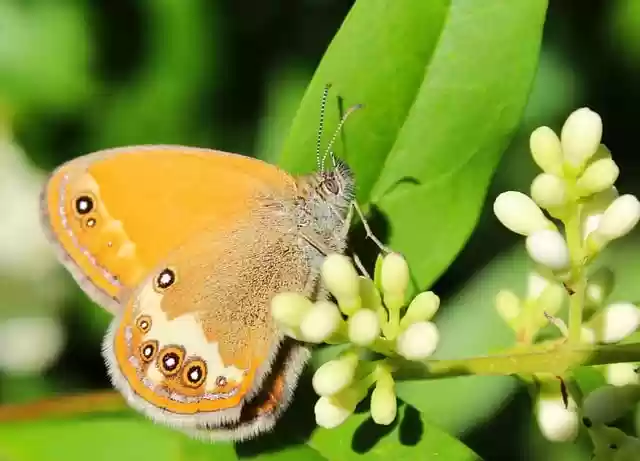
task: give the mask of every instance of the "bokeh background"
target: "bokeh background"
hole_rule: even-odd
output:
[[[57,0],[1,0],[0,5],[0,404],[27,402],[58,395],[110,388],[100,354],[100,341],[110,317],[88,301],[57,263],[38,226],[38,193],[47,172],[65,160],[102,148],[141,143],[178,143],[238,152],[274,161],[304,91],[329,42],[352,4],[350,0]],[[487,204],[503,189],[526,190],[536,172],[527,152],[530,131],[542,124],[558,129],[571,110],[585,105],[600,113],[604,121],[604,140],[622,171],[618,184],[623,191],[640,195],[639,128],[640,82],[640,0],[558,0],[550,3],[538,71],[523,121],[494,178]],[[465,424],[464,440],[486,459],[589,459],[584,448],[549,447],[532,423],[529,399],[525,391],[514,391],[490,411]],[[488,205],[470,242],[434,289],[444,298],[457,295],[472,276],[517,242],[493,218]],[[499,269],[481,283],[497,287],[510,285]],[[527,458],[517,455],[522,450],[530,453]]]

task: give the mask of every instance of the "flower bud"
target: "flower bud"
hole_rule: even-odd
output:
[[[371,416],[375,423],[381,425],[389,425],[395,420],[397,413],[397,403],[393,380],[390,375],[388,376],[378,382],[372,393],[371,400]]]
[[[570,263],[570,257],[568,248],[563,236],[559,232],[551,230],[540,230],[530,235],[526,240],[526,248],[529,254],[534,261],[555,271],[566,269]]]
[[[615,364],[610,364],[605,367],[605,378],[607,383],[616,386],[623,386],[633,384],[640,384],[640,373],[636,370],[637,366],[631,363],[617,363]]]
[[[614,274],[612,270],[606,267],[601,267],[590,276],[589,276],[585,294],[586,296],[586,300],[593,305],[597,306],[601,306],[612,292],[614,283]]]
[[[551,209],[563,206],[567,203],[567,193],[564,181],[560,178],[554,175],[546,173],[542,173],[535,178],[531,186],[531,195],[535,202],[540,206],[547,209]]]
[[[620,341],[636,331],[640,323],[640,309],[631,303],[625,302],[621,302],[608,305],[594,315],[587,323],[588,327],[594,330],[598,341],[604,343],[615,343]]]
[[[536,302],[540,310],[550,315],[554,315],[559,312],[563,304],[566,294],[566,290],[560,285],[556,283],[548,285],[537,299]]]
[[[331,360],[320,366],[315,373],[312,379],[312,385],[317,394],[321,396],[331,396],[347,388],[353,381],[358,363],[358,356],[353,353],[349,353],[338,359]]]
[[[548,278],[536,271],[529,272],[529,275],[527,281],[527,298],[535,300],[540,296],[551,282]]]
[[[345,314],[349,315],[359,309],[361,302],[359,294],[360,280],[355,268],[350,259],[346,256],[338,254],[330,254],[325,259],[322,265],[321,272],[322,279],[327,289],[334,295],[338,302],[340,308]]]
[[[400,323],[401,329],[405,329],[412,324],[418,322],[431,320],[436,313],[440,305],[440,300],[438,296],[431,291],[419,293],[410,303]]]
[[[508,324],[512,324],[521,314],[521,310],[520,300],[516,294],[508,290],[500,290],[496,296],[496,309],[501,318]]]
[[[602,120],[598,114],[585,107],[577,110],[570,114],[563,127],[561,133],[561,142],[564,158],[567,164],[579,171],[584,165],[596,152],[599,148],[602,136]]]
[[[557,175],[562,175],[562,150],[560,140],[554,131],[550,127],[542,126],[533,131],[530,137],[530,149],[535,162],[544,172]]]
[[[284,292],[276,295],[272,298],[271,305],[272,316],[278,324],[286,328],[297,329],[308,311],[310,310],[313,304],[309,299],[298,293],[288,292]]]
[[[331,429],[341,425],[353,412],[355,408],[346,407],[341,405],[333,399],[329,397],[321,397],[316,403],[314,409],[316,423],[321,427]]]
[[[342,317],[338,308],[333,302],[322,300],[315,303],[307,312],[303,318],[300,327],[302,338],[306,341],[313,343],[321,343],[327,340],[338,328],[342,321]]]
[[[597,229],[604,212],[619,195],[617,189],[613,186],[603,191],[595,194],[586,199],[581,207],[582,235],[584,239],[592,232]]]
[[[360,292],[361,304],[363,308],[374,310],[374,311],[382,308],[382,302],[381,298],[380,293],[375,285],[374,281],[369,278],[364,276],[360,276]]]
[[[594,243],[606,243],[610,241],[621,237],[629,233],[636,225],[640,219],[640,201],[633,195],[627,194],[616,198],[604,212],[600,220],[597,229],[591,233]]]
[[[536,413],[538,424],[543,436],[548,440],[554,442],[565,442],[572,441],[577,437],[579,428],[579,420],[575,404],[570,398],[568,409],[559,396],[552,398],[539,398],[536,408]]]
[[[538,206],[526,195],[520,192],[512,191],[507,191],[499,195],[495,200],[493,209],[496,216],[503,225],[513,232],[525,236],[537,231],[545,229],[554,229],[555,227],[544,215]]]
[[[399,253],[389,253],[382,261],[380,278],[381,286],[387,307],[392,308],[399,308],[404,304],[404,300],[410,279],[409,269],[406,260]]]
[[[431,322],[418,322],[411,325],[398,336],[396,343],[396,348],[398,353],[409,360],[421,360],[430,356],[435,350],[439,341],[439,333],[437,327]]]
[[[603,424],[611,424],[631,411],[640,400],[640,385],[634,384],[622,386],[605,385],[591,392],[585,397],[582,407],[583,418],[587,418],[591,423],[596,425]]]
[[[360,309],[348,319],[348,333],[350,341],[354,344],[361,346],[366,346],[372,343],[380,334],[380,324],[378,315],[375,311],[368,309]]]
[[[605,158],[596,161],[588,166],[582,175],[577,179],[577,186],[580,196],[586,196],[591,195],[611,188],[617,179],[619,174],[619,168],[612,159]]]

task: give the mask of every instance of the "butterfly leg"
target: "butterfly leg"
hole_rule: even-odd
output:
[[[392,251],[386,247],[375,235],[372,231],[361,209],[355,200],[351,202],[352,209],[353,209],[357,212],[365,230],[367,237],[371,239],[385,255]]]

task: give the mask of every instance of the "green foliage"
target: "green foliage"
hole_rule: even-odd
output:
[[[506,4],[501,1],[412,1],[394,2],[375,0],[356,4],[329,48],[305,94],[279,163],[294,172],[309,171],[314,165],[314,132],[309,129],[317,124],[319,96],[325,83],[334,84],[333,91],[344,98],[343,110],[358,102],[365,106],[348,121],[342,144],[336,148],[356,172],[359,202],[380,210],[390,229],[389,246],[405,255],[420,287],[429,286],[450,264],[475,226],[490,179],[524,108],[536,66],[546,6],[546,1],[530,0]],[[327,111],[327,127],[336,126],[340,109],[334,98]]]

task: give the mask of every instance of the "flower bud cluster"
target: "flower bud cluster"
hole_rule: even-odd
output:
[[[300,294],[287,292],[276,295],[271,303],[272,315],[283,332],[298,340],[311,343],[348,344],[347,350],[338,357],[325,363],[317,369],[313,377],[313,388],[320,397],[315,406],[316,423],[327,428],[339,426],[354,411],[357,404],[364,399],[372,387],[371,412],[373,421],[386,426],[395,420],[397,409],[394,378],[385,361],[371,361],[364,358],[366,350],[414,361],[424,360],[433,354],[439,341],[439,332],[432,320],[441,304],[438,296],[429,291],[420,293],[407,304],[406,298],[410,280],[409,268],[404,258],[395,252],[378,258],[374,279],[359,274],[350,258],[339,254],[328,255],[323,263],[320,276],[323,287],[332,295],[336,302],[322,299],[314,302]]]

